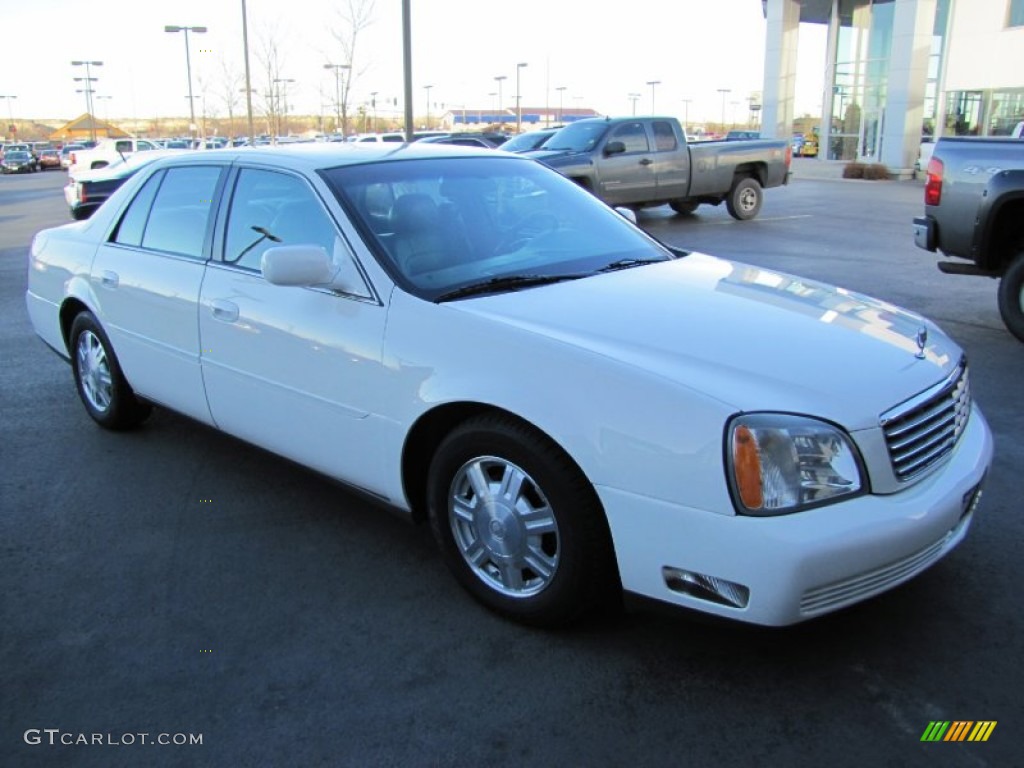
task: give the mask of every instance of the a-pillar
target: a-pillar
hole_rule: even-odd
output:
[[[768,0],[766,7],[766,47],[764,73],[762,123],[761,133],[765,137],[790,138],[795,112],[795,95],[800,8],[798,0]]]

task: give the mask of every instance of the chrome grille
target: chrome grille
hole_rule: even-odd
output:
[[[967,363],[963,359],[954,372],[943,382],[882,415],[880,419],[895,476],[901,481],[907,481],[933,465],[952,450],[966,425],[971,409],[971,395]]]

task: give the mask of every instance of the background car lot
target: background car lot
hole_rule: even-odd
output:
[[[143,430],[119,436],[96,429],[75,400],[70,372],[30,331],[24,307],[26,252],[33,231],[67,221],[60,174],[0,178],[0,338],[2,394],[0,560],[6,590],[0,613],[4,697],[0,765],[244,765],[510,765],[530,761],[544,765],[1013,765],[1022,733],[1018,695],[1024,623],[1014,585],[1022,525],[1015,479],[1024,460],[1017,438],[1024,424],[1018,400],[1024,357],[997,315],[994,280],[948,281],[912,242],[910,219],[922,209],[920,184],[806,179],[797,165],[790,187],[766,199],[759,219],[737,224],[722,209],[702,207],[695,216],[676,216],[666,207],[639,213],[640,224],[667,242],[837,283],[929,314],[964,346],[972,364],[973,389],[996,435],[996,464],[971,535],[956,552],[908,585],[850,610],[787,630],[759,630],[682,614],[638,613],[562,633],[531,632],[480,610],[447,576],[427,530],[412,528],[329,481],[163,410]],[[112,747],[28,746],[21,736],[30,727],[76,732],[203,732],[202,747]],[[929,720],[999,720],[985,744],[921,744]]]

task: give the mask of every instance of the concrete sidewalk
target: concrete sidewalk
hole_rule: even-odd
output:
[[[830,180],[828,179],[843,180],[843,169],[847,165],[847,161],[835,161],[813,158],[793,157],[791,166],[792,178],[799,179]],[[918,181],[923,184],[920,173],[918,179],[909,178],[897,180],[907,182],[913,182]],[[845,179],[845,181],[864,181],[856,179]]]

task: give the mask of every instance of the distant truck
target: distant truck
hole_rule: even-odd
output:
[[[98,142],[96,146],[90,149],[76,150],[70,153],[68,170],[70,175],[75,175],[78,171],[99,169],[107,166],[118,160],[122,160],[136,152],[149,151],[159,149],[158,145],[145,139],[127,138],[105,139]]]
[[[939,261],[938,268],[945,273],[999,278],[998,305],[1003,322],[1013,335],[1024,342],[1024,141],[1021,137],[1024,127],[1022,123],[1015,131],[1018,135],[1004,138],[940,138],[928,162],[925,189],[925,215],[913,219],[915,244],[924,249],[966,261]]]
[[[688,143],[681,124],[673,117],[585,118],[566,126],[553,135],[541,149],[526,154],[548,165],[587,189],[611,205],[638,208],[668,204],[678,213],[690,214],[701,204],[719,204],[725,202],[730,215],[739,220],[752,219],[759,213],[763,200],[763,189],[788,183],[792,149],[788,140],[761,139],[741,141]]]

